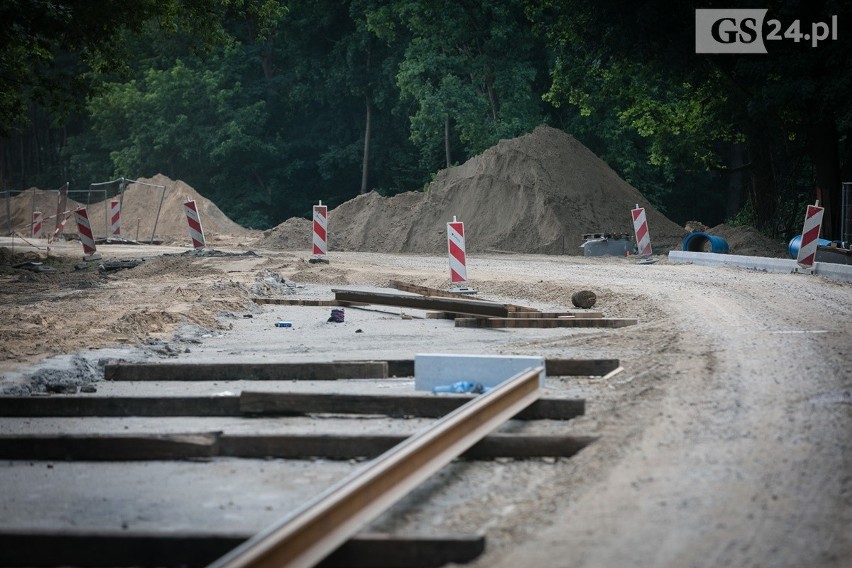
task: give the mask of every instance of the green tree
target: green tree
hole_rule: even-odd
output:
[[[130,3],[120,0],[105,0],[98,2],[77,2],[69,0],[6,0],[0,6],[0,100],[0,136],[6,136],[27,123],[27,111],[32,102],[41,105],[58,118],[67,116],[70,111],[80,108],[86,96],[96,88],[98,75],[124,70],[129,55],[117,40],[124,30],[135,29],[154,19],[166,30],[188,29],[201,41],[214,41],[219,31],[217,26],[220,3],[214,0],[138,0]]]
[[[849,129],[850,102],[841,94],[851,86],[852,66],[848,42],[829,42],[815,48],[788,40],[769,45],[770,55],[696,55],[694,48],[694,10],[705,5],[647,0],[639,3],[559,1],[528,4],[528,12],[558,54],[553,73],[553,85],[548,97],[551,102],[576,104],[588,114],[608,112],[649,140],[649,162],[662,166],[669,164],[682,171],[709,169],[721,172],[747,171],[750,177],[749,200],[757,227],[773,233],[792,229],[790,220],[782,218],[784,211],[801,204],[803,194],[812,195],[815,184],[828,209],[824,234],[836,234],[839,206],[841,160],[837,135]],[[804,3],[780,0],[769,3],[769,16],[788,23],[797,18],[826,19],[836,13],[842,22],[851,16],[849,4],[831,1]],[[735,166],[727,157],[741,143],[746,149],[745,165]],[[811,165],[816,178],[801,182]],[[725,7],[738,7],[739,1]]]
[[[545,119],[539,95],[534,88],[545,67],[541,49],[524,14],[522,2],[450,1],[425,2],[420,0],[400,0],[373,14],[368,26],[380,37],[391,41],[401,36],[410,38],[396,77],[402,98],[415,103],[410,118],[411,139],[421,150],[425,165],[431,169],[437,166],[436,158],[440,154],[446,167],[453,162],[453,141],[461,147],[456,153],[462,159],[484,150],[503,138],[516,136],[530,130]]]

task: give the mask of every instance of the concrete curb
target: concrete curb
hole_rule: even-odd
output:
[[[808,272],[798,266],[796,260],[760,257],[684,251],[670,251],[668,257],[670,262],[677,264],[683,264],[688,263],[705,266],[732,266],[756,270],[779,273]],[[852,283],[852,266],[821,262],[815,262],[813,274],[828,278]]]

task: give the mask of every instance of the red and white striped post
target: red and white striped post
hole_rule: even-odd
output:
[[[32,238],[42,238],[43,234],[43,216],[41,211],[34,211],[32,215]]]
[[[120,214],[121,202],[117,199],[112,199],[110,202],[110,234],[114,236],[120,236],[121,218]]]
[[[805,217],[799,251],[796,260],[798,265],[804,268],[813,268],[824,211],[824,208],[819,206],[818,199],[814,205],[808,205]]]
[[[328,253],[327,234],[328,221],[327,216],[327,206],[322,205],[321,199],[318,205],[313,206],[313,224],[312,222],[313,255],[320,257],[324,256]]]
[[[652,252],[645,209],[636,204],[636,208],[631,211],[637,243],[637,251],[640,256],[650,256]]]
[[[48,243],[46,248],[48,253],[50,251],[51,245],[62,231],[66,223],[71,216],[72,212],[66,211],[62,213],[56,215],[57,221],[57,225],[53,233],[48,239]]]
[[[83,247],[84,255],[91,256],[97,253],[91,226],[86,208],[82,207],[74,211],[74,214],[78,229],[79,237]]]
[[[467,283],[466,261],[464,227],[464,222],[458,222],[454,216],[453,221],[447,223],[447,231],[448,253],[451,282],[454,285],[463,285]]]
[[[184,204],[184,209],[188,224],[190,236],[194,249],[204,248],[206,245],[200,218],[198,212],[196,202],[193,200],[187,200]]]

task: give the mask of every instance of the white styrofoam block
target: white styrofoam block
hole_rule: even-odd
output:
[[[468,381],[481,383],[484,387],[495,387],[500,383],[531,367],[545,366],[545,358],[532,356],[471,355],[459,354],[415,354],[415,391],[431,391],[433,387],[449,385],[459,381]],[[546,374],[543,370],[540,376],[540,385],[543,389],[545,384]]]

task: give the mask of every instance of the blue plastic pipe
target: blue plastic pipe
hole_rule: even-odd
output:
[[[797,235],[790,240],[788,246],[788,255],[793,259],[797,259],[799,251],[802,237],[802,235]],[[821,238],[817,240],[819,246],[830,246],[832,241]]]
[[[723,254],[729,253],[729,246],[727,242],[724,238],[703,232],[693,232],[686,235],[681,246],[683,251],[700,252],[709,252]],[[710,251],[707,250],[708,244]]]

